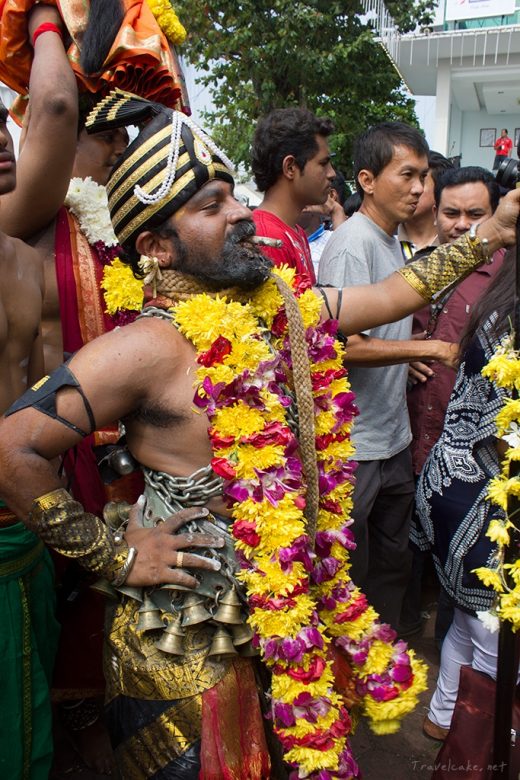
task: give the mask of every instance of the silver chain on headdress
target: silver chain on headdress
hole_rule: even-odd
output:
[[[181,132],[183,124],[187,125],[196,136],[208,146],[213,155],[218,156],[234,175],[234,166],[226,155],[220,150],[212,139],[189,117],[178,111],[173,111],[169,153],[165,170],[165,178],[159,188],[154,192],[149,194],[139,185],[135,186],[134,193],[138,200],[148,205],[157,203],[167,195],[174,183],[180,149]]]

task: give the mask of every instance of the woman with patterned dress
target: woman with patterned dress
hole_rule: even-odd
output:
[[[443,739],[449,730],[459,686],[460,666],[467,665],[496,678],[498,634],[489,629],[476,615],[480,612],[487,612],[494,603],[494,591],[483,584],[472,571],[478,567],[490,565],[497,548],[486,535],[490,520],[501,515],[501,510],[486,499],[489,481],[500,473],[501,445],[496,436],[496,417],[503,404],[506,392],[482,376],[481,371],[493,354],[500,341],[510,330],[509,317],[513,309],[514,269],[505,263],[492,285],[476,306],[461,345],[461,363],[447,410],[442,434],[430,453],[419,479],[417,489],[417,513],[422,527],[412,529],[412,541],[424,550],[430,549],[441,584],[455,604],[454,619],[443,643],[438,680],[423,727],[428,736]]]

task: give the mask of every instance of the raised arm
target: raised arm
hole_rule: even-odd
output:
[[[2,207],[0,211],[0,228],[10,235],[24,239],[28,238],[51,222],[64,200],[69,184],[75,155],[77,139],[78,101],[75,77],[68,61],[62,39],[57,33],[48,31],[37,36],[34,46],[34,56],[29,83],[30,109],[29,122],[23,134],[23,143],[17,165],[17,186],[13,192],[2,196]],[[53,6],[37,4],[32,11],[28,23],[28,31],[30,39],[41,24],[50,23],[63,27],[58,11]]]
[[[467,276],[498,248],[514,245],[516,238],[516,227],[520,206],[520,188],[508,193],[501,201],[494,216],[479,226],[477,241],[471,242],[467,233],[452,244],[439,247],[426,258],[414,261],[377,284],[344,288],[341,307],[338,318],[340,330],[347,336],[386,323],[396,321],[419,309],[437,293]],[[337,310],[338,290],[326,289],[333,313]],[[323,306],[323,318],[329,316]]]

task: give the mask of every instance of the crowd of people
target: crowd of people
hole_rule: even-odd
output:
[[[506,394],[480,373],[507,331],[512,302],[515,230],[520,208],[520,192],[501,193],[493,174],[480,167],[458,167],[429,148],[420,130],[397,121],[369,127],[357,140],[353,155],[354,194],[329,153],[334,123],[303,108],[278,108],[258,120],[251,147],[251,170],[263,201],[253,212],[235,199],[233,163],[190,117],[162,43],[154,67],[170,74],[169,102],[128,66],[129,84],[86,90],[88,57],[70,56],[71,21],[53,5],[37,4],[17,17],[27,54],[29,99],[17,161],[7,126],[7,107],[0,114],[0,362],[2,366],[0,441],[0,594],[4,672],[0,699],[0,776],[19,780],[40,780],[72,770],[77,757],[101,774],[133,779],[357,778],[360,772],[349,745],[352,712],[361,711],[379,733],[392,733],[425,688],[425,667],[402,641],[422,628],[421,585],[427,561],[432,560],[439,580],[436,638],[442,650],[439,677],[423,727],[426,735],[442,741],[449,733],[463,664],[496,676],[497,636],[476,615],[493,606],[493,593],[472,571],[489,563],[497,548],[485,534],[491,517],[501,517],[485,496],[505,450],[493,424]],[[143,2],[143,16],[131,17],[136,37],[161,30]],[[113,36],[129,21],[121,16],[104,31]],[[102,72],[103,55],[92,52],[91,72]],[[84,33],[85,50],[103,38]]]

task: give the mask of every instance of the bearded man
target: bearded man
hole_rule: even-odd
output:
[[[130,122],[149,121],[116,165],[107,186],[114,231],[134,267],[144,254],[147,277],[156,293],[139,320],[88,343],[64,366],[17,401],[0,424],[0,493],[18,516],[50,544],[105,579],[114,599],[109,611],[106,663],[109,723],[120,773],[124,778],[281,777],[284,762],[312,779],[327,769],[332,777],[357,777],[358,771],[348,745],[350,721],[346,707],[355,697],[379,731],[395,729],[396,718],[411,709],[424,685],[424,669],[402,645],[390,646],[395,632],[382,625],[348,576],[348,550],[353,544],[347,515],[353,470],[348,432],[355,412],[342,364],[344,350],[334,337],[338,326],[345,335],[409,314],[440,288],[471,271],[494,248],[514,241],[520,194],[510,193],[476,238],[464,238],[372,286],[323,291],[325,302],[283,269],[271,277],[271,263],[256,249],[251,212],[234,199],[230,163],[203,131],[182,114],[117,91],[101,103],[87,123],[92,131]],[[145,494],[128,515],[127,506],[108,507],[104,521],[88,513],[62,489],[49,462],[95,428],[119,419],[125,424],[128,447],[144,472]],[[273,678],[269,708],[278,743],[266,735],[261,710],[267,699],[266,667]],[[373,686],[370,647],[384,662]],[[350,688],[340,662],[347,658],[352,664]]]

